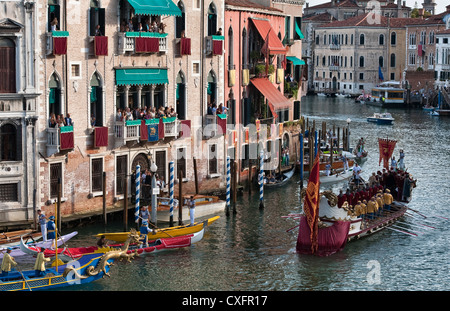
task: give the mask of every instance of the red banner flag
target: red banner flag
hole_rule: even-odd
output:
[[[382,160],[383,162],[383,167],[388,170],[389,168],[389,160],[391,157],[394,151],[396,144],[397,141],[393,140],[385,139],[378,138],[379,146],[379,151],[380,155],[379,160],[379,166]]]
[[[304,207],[303,207],[307,222],[310,229],[311,249],[312,253],[316,252],[318,247],[318,233],[319,205],[319,201],[320,193],[319,195],[320,185],[320,174],[319,151],[315,158],[314,162],[313,167],[310,174],[306,191],[306,195],[304,201]]]

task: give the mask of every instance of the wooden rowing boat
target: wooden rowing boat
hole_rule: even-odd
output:
[[[0,233],[0,245],[4,245],[14,243],[16,243],[20,241],[21,236],[23,236],[26,238],[39,239],[37,238],[42,237],[41,233],[39,232],[34,231],[30,229],[25,229],[27,230],[22,230],[7,232]]]
[[[187,247],[202,240],[204,234],[205,226],[203,229],[195,233],[181,236],[156,239],[148,242],[146,246],[141,243],[128,245],[127,254],[131,254],[132,252],[136,252],[140,255],[143,255],[160,252],[166,250],[172,250]],[[99,254],[121,249],[124,245],[123,243],[119,244],[112,244],[105,247],[94,246],[65,248],[58,249],[58,258],[65,262],[76,259],[88,254]],[[23,252],[30,255],[35,256],[41,251],[40,247],[27,246],[22,240],[20,247]],[[56,254],[55,250],[51,249],[45,249],[44,254],[45,258],[54,258]]]
[[[187,225],[176,226],[172,227],[155,229],[153,233],[148,233],[148,240],[154,240],[162,238],[173,237],[191,234],[202,230],[204,226],[208,226],[220,218],[220,216],[216,216],[206,220],[202,222],[196,222],[193,226]],[[129,232],[117,232],[113,233],[105,233],[97,234],[96,237],[104,236],[108,240],[119,242],[125,242],[130,234]]]
[[[292,177],[294,173],[295,169],[295,167],[292,168],[292,169],[288,171],[281,174],[282,175],[281,178],[276,178],[274,182],[267,181],[267,178],[265,178],[264,184],[264,188],[275,188],[283,185],[287,183]]]

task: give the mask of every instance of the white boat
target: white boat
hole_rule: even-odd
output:
[[[221,200],[216,196],[194,195],[195,203],[195,219],[205,216],[216,215],[225,211],[226,203],[225,201]],[[170,206],[165,206],[159,205],[157,211],[157,222],[170,222]],[[184,222],[189,221],[189,208],[183,204],[182,211],[182,221]],[[179,210],[178,205],[173,208],[173,219],[178,221]],[[184,198],[184,204],[190,197],[190,195],[186,195]],[[151,210],[151,207],[148,208]]]
[[[439,116],[439,112],[435,110],[432,111],[431,110],[429,114],[432,116]]]
[[[324,93],[317,93],[317,96],[325,97],[328,96]]]
[[[379,124],[384,124],[388,125],[392,124],[395,119],[394,119],[390,113],[374,113],[374,115],[370,117],[367,118],[368,123],[369,122],[373,122]]]
[[[323,184],[329,184],[336,183],[349,180],[353,176],[353,172],[351,168],[349,170],[345,172],[343,171],[327,176],[325,171],[321,171],[320,176],[320,183]]]
[[[20,241],[15,244],[8,247],[4,247],[0,248],[0,258],[4,258],[3,257],[4,252],[6,252],[7,248],[11,248],[12,250],[10,254],[14,257],[26,255],[25,254],[21,249],[20,246]],[[54,247],[54,240],[49,240],[45,242],[44,241],[27,243],[27,246],[34,247],[42,247],[50,249],[50,248]],[[79,233],[75,231],[71,233],[60,237],[57,242],[58,246],[61,246],[73,237]]]

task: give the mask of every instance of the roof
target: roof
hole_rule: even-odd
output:
[[[335,28],[356,27],[373,27],[378,28],[383,27],[387,27],[388,18],[383,16],[377,15],[372,15],[371,13],[368,13],[360,15],[344,20],[340,21],[336,21],[322,25],[317,27],[322,28]],[[372,22],[379,17],[380,23]]]
[[[225,0],[225,5],[234,6],[239,7],[256,9],[260,9],[277,12],[283,12],[282,10],[272,7],[268,6],[264,6],[264,5],[247,0]]]
[[[333,5],[332,1],[325,3],[313,6],[308,7],[307,9],[318,9],[322,8],[339,7],[352,7],[359,8],[358,4],[353,0],[345,0],[343,1],[337,2]]]
[[[303,21],[310,21],[325,22],[329,22],[336,21],[336,18],[332,15],[327,12],[320,14],[314,14],[306,16],[303,16]]]

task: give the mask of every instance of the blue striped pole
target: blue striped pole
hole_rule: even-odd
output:
[[[169,190],[170,202],[169,200],[170,208],[170,225],[172,228],[173,224],[173,219],[174,199],[174,163],[172,160],[169,164]],[[182,181],[180,180],[179,182],[181,183]],[[180,197],[180,201],[181,203],[181,199]]]
[[[136,225],[138,228],[139,220],[139,213],[140,195],[140,165],[137,165],[136,168],[136,196],[135,215],[135,219]]]
[[[264,188],[263,175],[264,169],[263,171],[264,163],[264,152],[265,151],[261,150],[260,155],[260,171],[259,175],[260,193],[260,203],[259,207],[262,208],[264,208]]]
[[[302,189],[303,187],[303,178],[304,160],[304,140],[303,135],[301,132],[299,136],[300,144],[300,183]]]
[[[318,150],[318,133],[316,129],[315,133],[314,144],[314,158],[317,154]]]
[[[226,212],[227,216],[229,213],[230,205],[230,201],[231,183],[231,179],[230,162],[230,158],[231,157],[227,156],[226,163]]]

